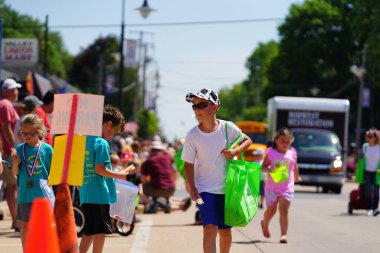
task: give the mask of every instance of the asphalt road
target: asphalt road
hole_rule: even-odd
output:
[[[279,244],[280,233],[277,214],[272,221],[270,227],[272,238],[266,239],[261,235],[260,221],[263,215],[263,210],[259,210],[255,218],[246,228],[233,228],[233,242],[231,252],[246,252],[291,253],[358,252],[380,252],[380,217],[367,217],[365,210],[355,210],[353,215],[347,215],[348,194],[356,185],[352,183],[346,183],[341,195],[317,193],[315,187],[305,187],[297,186],[296,198],[293,203],[290,210],[290,224],[288,236],[288,244]],[[202,252],[202,227],[193,225],[195,209],[194,204],[187,212],[177,211],[167,214],[160,212],[156,214],[139,214],[138,216],[142,221],[137,224],[133,234],[124,238],[116,234],[107,237],[104,252],[109,253],[125,252],[140,253]],[[6,220],[0,221],[0,252],[5,253],[21,252],[21,245],[20,238],[9,229],[10,225],[9,217],[5,216]],[[5,206],[3,201],[0,206]]]

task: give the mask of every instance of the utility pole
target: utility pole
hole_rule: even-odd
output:
[[[97,87],[97,94],[104,94],[104,66],[105,64],[104,59],[104,55],[102,47],[101,49],[100,47],[99,52],[100,54],[98,64],[97,63],[98,70]]]
[[[125,5],[125,0],[122,0],[122,18],[121,27],[120,44],[119,51],[120,55],[119,70],[119,105],[121,113],[124,114],[124,95],[123,91],[124,77],[124,29],[125,23],[124,25]]]
[[[144,52],[143,61],[142,78],[143,93],[142,94],[142,105],[143,109],[146,109],[146,95],[147,91],[146,84],[146,72],[147,64],[149,61],[148,57],[147,56],[147,44],[143,44],[143,54]]]
[[[43,74],[46,78],[46,76],[49,70],[48,67],[48,40],[49,42],[48,33],[48,15],[46,15],[45,22],[45,27],[44,42],[45,46],[44,47],[44,51],[43,68]]]
[[[362,129],[362,105],[363,97],[364,77],[366,71],[365,66],[366,56],[367,50],[366,46],[363,50],[361,64],[359,67],[355,66],[355,65],[351,67],[351,71],[359,80],[359,91],[357,108],[356,127],[356,136],[355,140],[356,142],[357,152],[358,158],[360,153],[360,152]]]
[[[131,31],[131,33],[137,33],[139,34],[138,45],[138,63],[136,81],[136,85],[134,91],[134,97],[133,114],[136,119],[136,117],[138,112],[140,108],[141,108],[145,109],[146,105],[145,101],[146,99],[146,71],[147,63],[149,63],[149,58],[147,55],[147,43],[144,43],[143,39],[145,34],[152,35],[155,33],[140,31]],[[141,84],[142,88],[139,88]]]
[[[138,50],[138,59],[136,81],[136,85],[134,89],[134,96],[133,115],[136,120],[137,118],[137,114],[139,110],[140,98],[140,89],[139,74],[141,67],[142,51],[141,47],[143,43],[143,37],[144,33],[141,31],[139,31]]]

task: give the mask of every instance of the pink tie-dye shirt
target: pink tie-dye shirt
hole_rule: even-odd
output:
[[[267,188],[269,191],[274,190],[284,192],[294,192],[294,168],[297,162],[297,151],[293,148],[288,149],[286,153],[281,153],[271,147],[267,151],[267,155],[270,161],[270,167],[271,169],[286,165],[288,168],[289,173],[289,177],[286,181],[279,183],[275,183],[268,172],[267,181],[265,187],[267,192]]]

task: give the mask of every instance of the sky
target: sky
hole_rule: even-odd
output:
[[[145,20],[136,9],[142,5],[143,0],[125,1],[125,39],[138,39],[139,35],[136,31],[144,31],[143,39],[148,45],[148,56],[153,59],[147,68],[147,93],[155,93],[155,82],[154,75],[158,69],[160,87],[157,91],[157,115],[162,133],[168,140],[185,137],[187,131],[197,124],[190,104],[185,101],[186,94],[190,92],[196,92],[203,88],[210,88],[218,91],[222,88],[229,88],[247,78],[248,72],[245,67],[246,61],[260,42],[266,42],[270,40],[278,40],[277,28],[286,16],[291,5],[304,2],[300,0],[197,0],[186,1],[182,0],[171,1],[167,0],[148,0],[149,6],[155,9]],[[22,0],[5,0],[6,3],[21,14],[27,14],[43,22],[47,14],[49,18],[49,30],[61,33],[66,49],[74,56],[94,42],[96,38],[112,34],[119,38],[121,33],[122,7],[123,0],[67,0],[63,1],[41,0],[26,1]],[[258,20],[254,22],[241,22],[212,24],[180,25],[151,25],[159,23],[174,23],[208,21],[225,21],[228,20]],[[67,28],[67,26],[78,26],[94,25],[94,27]]]

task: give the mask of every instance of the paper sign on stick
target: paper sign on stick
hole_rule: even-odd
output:
[[[81,94],[54,94],[54,108],[52,121],[51,134],[69,134],[69,129],[70,119],[72,104],[74,95],[78,97],[78,103],[75,121],[75,126],[73,134],[86,135],[101,136],[102,120],[103,114],[104,96],[99,95]]]
[[[71,152],[71,156],[68,173],[67,180],[67,184],[77,186],[81,186],[83,182],[84,162],[85,156],[86,136],[73,135],[73,140]],[[62,177],[65,157],[66,148],[68,136],[66,134],[61,136],[56,136],[54,142],[54,151],[51,165],[51,169],[49,177],[49,185],[54,185],[61,184]]]

